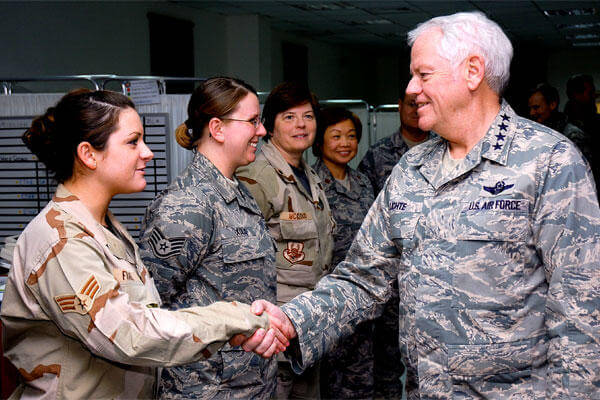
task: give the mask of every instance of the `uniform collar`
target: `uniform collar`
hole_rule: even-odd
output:
[[[442,169],[442,159],[448,144],[446,140],[438,136],[418,147],[416,151],[407,153],[406,160],[409,165],[419,168],[420,172],[433,187],[437,189],[447,182],[469,171],[478,165],[484,158],[502,165],[506,165],[510,149],[510,145],[516,132],[517,115],[504,99],[499,112],[483,137],[469,152],[458,170],[452,176],[444,176]]]
[[[237,199],[238,203],[242,206],[259,214],[261,213],[253,198],[249,192],[245,190],[234,175],[233,181],[237,183],[237,186],[233,183],[222,174],[211,161],[199,152],[195,152],[193,160],[191,164],[193,169],[201,176],[205,177],[207,181],[224,200],[228,204]]]
[[[504,166],[507,164],[510,147],[516,131],[517,115],[507,102],[503,100],[500,110],[481,142],[481,157],[495,162]]]
[[[82,226],[85,232],[89,234],[104,245],[106,244],[106,239],[101,225],[92,215],[86,206],[81,202],[79,198],[68,190],[63,184],[59,184],[53,197],[52,201],[58,205],[63,210],[67,213],[75,217]],[[120,225],[117,221],[114,226]],[[112,218],[110,222],[114,222]]]
[[[346,169],[347,178],[350,184],[350,190],[340,183],[333,176],[330,171],[320,157],[312,167],[315,171],[322,179],[323,186],[325,190],[332,188],[338,193],[342,193],[348,197],[355,199],[359,199],[361,191],[356,186],[368,186],[364,179],[354,170],[347,166]]]
[[[317,174],[311,169],[302,157],[300,161],[301,165],[307,176],[311,188],[312,196],[307,192],[303,185],[298,182],[290,166],[275,146],[269,141],[261,146],[261,151],[264,156],[284,182],[297,185],[299,191],[316,204],[318,204],[319,198],[319,191],[321,184],[321,180]]]
[[[400,126],[397,131],[392,134],[391,139],[393,148],[396,149],[405,148],[403,147],[407,146],[402,136],[401,130]]]
[[[392,144],[392,146],[396,149],[401,149],[408,148],[408,142],[407,144],[401,132],[401,127],[399,127],[397,131],[391,136]],[[419,143],[419,145],[437,136],[433,132],[429,131],[428,134],[427,140],[421,143]]]
[[[78,197],[70,192],[63,184],[59,184],[52,200],[55,203],[65,212],[75,217],[83,230],[101,245],[109,249],[111,253],[119,258],[126,259],[135,265],[142,280],[144,283],[147,272],[140,260],[139,249],[125,227],[118,221],[110,211],[107,211],[106,218],[108,218],[115,229],[119,232],[121,237],[129,243],[123,243],[112,235],[107,233],[100,223],[96,221],[86,206],[80,201]],[[126,255],[125,245],[127,245],[134,249],[134,253],[135,260],[131,260]]]
[[[195,169],[198,174],[207,178],[207,183],[208,181],[228,204],[237,197],[237,194],[233,184],[215,167],[213,163],[202,154],[198,152],[195,152],[193,160],[191,164],[192,168]]]

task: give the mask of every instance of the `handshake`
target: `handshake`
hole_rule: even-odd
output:
[[[229,340],[230,345],[235,346],[241,346],[247,352],[252,351],[265,358],[269,358],[273,355],[285,351],[289,344],[289,340],[295,338],[297,334],[295,329],[292,323],[285,313],[277,306],[265,300],[257,300],[253,302],[251,309],[254,314],[261,315],[266,312],[269,318],[270,326],[268,330],[258,329],[249,337],[241,334],[236,335]]]

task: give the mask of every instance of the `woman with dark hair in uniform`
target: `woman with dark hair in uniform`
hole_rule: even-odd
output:
[[[315,141],[312,148],[314,154],[318,159],[313,168],[319,176],[332,211],[336,224],[333,234],[334,239],[333,266],[344,260],[367,212],[374,200],[373,189],[368,177],[350,167],[348,163],[356,156],[362,133],[362,125],[360,120],[355,114],[341,107],[333,107],[321,110]],[[358,325],[353,334],[341,342],[321,360],[321,390],[323,398],[357,398],[362,399],[374,397],[374,384],[373,323],[369,321]]]
[[[263,109],[263,118],[267,135],[255,162],[238,170],[236,174],[254,196],[263,214],[270,232],[276,243],[277,289],[277,302],[280,306],[299,294],[312,289],[320,278],[330,272],[333,243],[331,235],[335,224],[319,177],[302,158],[303,153],[312,145],[315,137],[319,107],[316,98],[305,85],[287,82],[276,86],[268,96]],[[319,364],[309,368],[300,376],[293,373],[290,364],[281,356],[278,365],[278,377],[277,398],[304,398],[313,399],[319,397]]]
[[[160,310],[160,300],[153,281],[141,260],[138,247],[126,230],[107,209],[111,200],[116,194],[138,192],[145,188],[144,168],[154,155],[143,141],[143,126],[131,100],[119,93],[81,89],[67,94],[57,104],[35,120],[23,136],[23,141],[54,176],[59,185],[53,198],[28,225],[18,239],[2,305],[2,317],[5,354],[18,369],[24,380],[12,397],[35,398],[152,398],[154,394],[156,367],[177,365],[208,358],[234,335],[241,333],[248,335],[258,328],[268,328],[268,322],[253,315],[245,304],[220,302],[204,307],[193,307],[177,311]]]

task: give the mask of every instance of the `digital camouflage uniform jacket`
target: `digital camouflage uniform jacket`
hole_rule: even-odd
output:
[[[321,365],[321,394],[323,398],[364,399],[374,397],[374,342],[373,331],[374,325],[370,320],[358,325],[355,332],[347,338],[337,343],[336,347],[326,355]],[[366,176],[349,167],[345,169],[350,187],[350,191],[335,179],[323,161],[319,159],[312,167],[320,177],[335,220],[333,263],[334,267],[344,259],[374,199],[371,183]],[[394,340],[398,349],[396,332]],[[381,342],[376,345],[381,347]],[[397,324],[397,312],[395,320]],[[397,356],[394,362],[398,362]]]
[[[408,151],[409,147],[402,136],[400,127],[396,132],[391,135],[380,140],[370,147],[358,166],[357,170],[367,176],[372,184],[375,196],[380,192],[393,169],[404,153]],[[433,137],[431,132],[429,138]]]
[[[322,186],[330,206],[335,223],[335,227],[333,232],[334,246],[332,261],[332,266],[335,267],[339,262],[343,261],[362,222],[374,200],[373,192],[371,184],[368,178],[363,174],[349,167],[347,169],[347,178],[350,184],[350,190],[346,189],[341,183],[337,182],[323,161],[320,158],[312,167],[320,178]]]
[[[322,355],[340,336],[350,331],[352,325],[376,313],[376,304],[388,299],[392,280],[399,279],[401,351],[408,367],[407,388],[409,398],[575,399],[600,399],[600,336],[599,327],[600,293],[600,212],[589,168],[574,144],[557,132],[518,116],[505,102],[488,131],[451,176],[443,177],[441,161],[448,142],[438,137],[412,149],[403,157],[369,212],[346,259],[332,274],[322,279],[314,292],[307,293],[282,306],[298,330],[303,363],[309,364]]]
[[[18,388],[12,397],[55,399],[152,398],[157,366],[186,363],[210,356],[234,334],[252,332],[259,327],[268,328],[267,320],[255,317],[245,304],[220,303],[173,312],[158,308],[160,301],[153,282],[140,258],[138,248],[123,226],[109,213],[107,217],[126,243],[96,222],[85,206],[60,184],[53,199],[28,225],[18,240],[2,306],[2,321],[4,325],[5,354],[19,370],[25,383]]]
[[[141,233],[140,247],[143,260],[152,274],[164,305],[171,309],[210,304],[216,301],[237,301],[248,303],[258,299],[276,300],[276,279],[274,247],[259,209],[248,190],[238,182],[229,181],[203,154],[196,153],[192,162],[148,207]],[[188,365],[164,369],[161,376],[160,394],[162,398],[270,398],[274,392],[276,383],[276,362],[245,351],[240,347],[234,348],[227,344],[211,358]]]
[[[244,183],[256,200],[266,221],[269,232],[276,242],[277,289],[277,303],[283,304],[302,292],[313,289],[320,278],[330,271],[333,246],[332,234],[334,226],[333,218],[319,176],[302,160],[302,164],[310,184],[312,196],[308,194],[301,182],[297,181],[290,167],[271,142],[262,145],[261,150],[254,162],[247,166],[239,168],[236,172],[238,179]]]

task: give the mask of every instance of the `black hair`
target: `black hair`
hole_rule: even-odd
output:
[[[530,98],[534,94],[538,92],[543,96],[547,104],[549,105],[553,102],[556,102],[557,107],[559,103],[559,94],[557,89],[547,83],[540,83],[534,88],[530,91],[529,96]]]
[[[322,156],[322,149],[324,142],[324,137],[326,129],[329,127],[343,121],[350,120],[353,124],[355,128],[357,138],[357,142],[360,142],[362,135],[362,124],[357,115],[342,107],[329,107],[321,110],[317,126],[317,130],[315,140],[312,147],[312,151],[315,156],[319,158]]]

